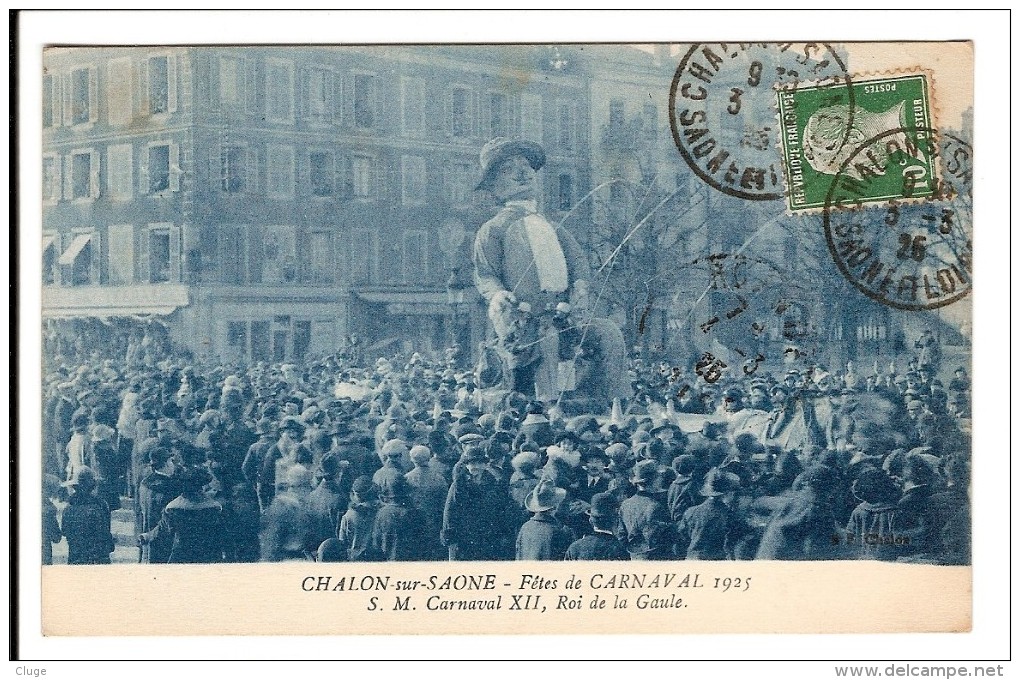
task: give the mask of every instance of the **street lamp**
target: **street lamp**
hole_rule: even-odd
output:
[[[453,267],[446,283],[447,301],[451,309],[452,323],[451,336],[452,346],[459,347],[462,333],[461,313],[463,309],[468,285],[461,277],[461,267]]]

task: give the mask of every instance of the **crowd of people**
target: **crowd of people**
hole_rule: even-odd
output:
[[[151,563],[458,560],[869,559],[961,564],[970,563],[970,383],[963,367],[944,385],[929,342],[919,354],[863,371],[851,363],[837,373],[810,366],[798,370],[708,373],[697,360],[686,366],[629,361],[633,398],[615,402],[609,413],[572,415],[556,401],[539,401],[513,391],[480,388],[474,371],[459,369],[456,355],[392,357],[364,366],[341,353],[300,366],[294,364],[200,365],[160,344],[133,342],[127,354],[73,346],[47,357],[43,380],[43,561],[53,562],[53,545],[66,538],[68,564],[109,563],[114,547],[110,512],[123,506],[134,508],[139,561]]]

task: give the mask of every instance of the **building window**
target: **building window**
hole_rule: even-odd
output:
[[[149,230],[148,241],[149,283],[155,283],[169,282],[171,278],[171,236],[169,228],[155,228]]]
[[[108,120],[111,125],[121,125],[128,124],[131,120],[133,111],[132,68],[132,60],[128,58],[110,60],[107,70],[107,98]]]
[[[93,247],[94,233],[77,233],[67,248],[60,256],[57,262],[61,265],[70,267],[70,282],[71,286],[90,285],[93,281],[95,252]]]
[[[94,119],[94,104],[92,94],[93,68],[80,68],[72,71],[71,76],[71,123],[74,125],[88,123]]]
[[[308,240],[308,270],[307,277],[309,282],[315,284],[333,284],[335,268],[333,264],[333,234],[329,232],[310,232]]]
[[[332,152],[312,152],[309,156],[311,191],[313,196],[320,197],[329,197],[333,195],[335,175],[334,158]]]
[[[312,121],[318,123],[325,123],[329,122],[332,106],[332,73],[324,69],[314,68],[308,72],[308,118]]]
[[[573,204],[573,179],[571,175],[567,174],[560,174],[558,180],[558,208],[561,212],[570,210]]]
[[[402,129],[405,136],[412,137],[418,137],[422,135],[425,125],[424,115],[425,109],[425,100],[424,83],[418,79],[402,77],[400,83]]]
[[[297,260],[296,227],[292,225],[272,225],[264,228],[262,243],[261,282],[269,284],[283,284],[295,282],[297,276]]]
[[[472,132],[472,116],[471,93],[469,89],[457,87],[452,90],[450,110],[451,114],[451,125],[450,129],[451,133],[454,137],[469,137]]]
[[[294,105],[294,92],[293,63],[286,61],[268,60],[266,67],[266,109],[268,121],[282,123],[292,123],[294,119],[293,111]]]
[[[293,324],[293,352],[292,356],[295,361],[303,361],[311,344],[311,321],[307,320],[295,320]]]
[[[403,279],[405,283],[419,283],[428,280],[427,261],[427,232],[420,230],[412,230],[405,232],[403,240]]]
[[[167,144],[159,144],[148,147],[148,193],[161,193],[171,190],[171,146]]]
[[[653,104],[645,104],[643,108],[643,119],[642,123],[643,131],[646,137],[653,138],[656,136],[658,128],[658,113],[657,106]]]
[[[42,85],[42,110],[43,114],[42,119],[42,125],[44,128],[53,127],[56,119],[54,109],[55,90],[54,83],[54,79],[52,75],[44,75]]]
[[[354,78],[354,121],[356,126],[362,128],[372,128],[375,123],[375,76],[367,74],[356,74]]]
[[[449,200],[451,205],[464,205],[470,202],[470,198],[472,191],[473,166],[466,163],[452,163],[449,167],[447,182],[447,189]]]
[[[113,200],[126,200],[132,198],[133,168],[133,148],[131,144],[122,144],[108,147],[107,156],[109,195]]]
[[[615,139],[619,139],[624,127],[625,109],[625,104],[623,100],[617,99],[612,99],[609,105],[609,135]]]
[[[231,109],[239,108],[242,101],[243,72],[240,59],[225,57],[220,57],[219,62],[219,101],[224,108]]]
[[[426,190],[426,166],[424,158],[417,156],[403,156],[402,161],[402,204],[407,205],[418,205],[424,203]]]
[[[167,113],[169,109],[169,68],[167,56],[157,56],[148,58],[149,104],[149,112],[153,114]]]
[[[59,158],[54,155],[47,155],[43,157],[42,190],[43,201],[58,201],[60,197],[61,184],[60,177],[60,167]]]
[[[248,324],[244,321],[229,321],[227,324],[227,345],[239,352],[243,355],[247,353],[248,330],[247,328]]]
[[[289,199],[294,197],[294,151],[293,147],[271,145],[268,150],[267,166],[268,170],[268,193],[271,199]]]
[[[269,361],[271,358],[270,345],[270,321],[251,321],[251,357],[252,361]]]
[[[42,243],[43,258],[42,269],[42,281],[43,285],[51,285],[55,283],[55,269],[58,255],[57,248],[59,241],[59,235],[55,233],[44,233]]]
[[[558,131],[560,148],[564,151],[570,151],[574,149],[575,141],[575,111],[573,103],[560,103],[559,108]]]
[[[220,188],[227,193],[240,193],[246,191],[246,176],[247,170],[246,166],[247,148],[240,146],[224,146],[221,150]]]
[[[232,225],[221,225],[218,231],[218,257],[222,282],[226,284],[240,285],[244,283],[245,271],[246,233],[242,228]]]
[[[108,282],[113,285],[123,285],[130,284],[134,277],[134,253],[135,233],[133,225],[109,225],[108,230],[107,248],[108,254]]]
[[[522,137],[527,140],[534,141],[541,144],[543,140],[542,99],[540,95],[532,94],[523,94],[521,98],[521,128]]]
[[[372,282],[377,263],[377,248],[375,232],[365,229],[353,229],[351,235],[352,241],[351,245],[350,270],[351,284],[364,284]]]
[[[499,93],[490,93],[489,98],[489,129],[490,137],[506,136],[510,133],[508,127],[507,99],[506,95]]]
[[[359,198],[371,198],[373,193],[372,190],[374,175],[374,160],[371,156],[361,155],[355,155],[352,157],[351,168],[352,192],[354,197]]]
[[[95,197],[93,191],[95,182],[93,178],[93,168],[94,152],[81,152],[72,154],[71,167],[71,199],[87,199]]]

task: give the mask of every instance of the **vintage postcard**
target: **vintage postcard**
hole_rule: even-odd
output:
[[[261,46],[47,47],[42,56],[41,234],[41,296],[42,356],[42,447],[36,454],[42,477],[42,630],[46,636],[145,635],[954,632],[971,630],[971,446],[973,47],[961,42]]]

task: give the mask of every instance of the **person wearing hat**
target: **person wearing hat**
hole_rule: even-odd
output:
[[[276,490],[277,482],[282,481],[287,470],[295,464],[310,465],[313,459],[312,453],[301,441],[305,425],[295,416],[286,416],[280,421],[277,441],[266,451],[259,477],[260,506],[268,509]]]
[[[461,437],[463,452],[453,471],[453,480],[445,502],[441,540],[448,549],[450,561],[509,559],[512,554],[513,538],[517,532],[516,513],[512,512],[506,486],[500,483],[488,469],[488,461],[483,448],[484,439],[478,434]]]
[[[378,488],[381,494],[385,494],[387,487],[397,479],[403,479],[406,469],[403,462],[405,458],[409,460],[409,449],[406,443],[401,439],[394,439],[385,443],[381,451],[381,456],[383,460],[383,467],[376,471],[373,476],[373,481]]]
[[[930,449],[919,447],[908,452],[904,458],[902,472],[902,496],[898,499],[894,530],[897,536],[908,540],[909,544],[905,546],[905,554],[928,554],[941,545],[940,528],[931,500],[936,493],[941,491],[941,481],[937,469],[938,459],[930,454]]]
[[[846,539],[849,553],[859,559],[895,560],[899,551],[894,544],[896,505],[901,493],[899,487],[893,479],[881,469],[872,466],[868,466],[859,472],[852,485],[852,493],[860,502],[852,512],[846,528]]]
[[[381,496],[383,503],[376,514],[373,525],[372,536],[372,543],[374,554],[384,561],[420,561],[430,557],[424,535],[427,524],[422,514],[414,505],[410,496],[410,486],[402,476],[395,479],[382,490]]]
[[[691,454],[683,454],[674,458],[672,462],[672,469],[675,476],[668,489],[666,499],[667,511],[672,522],[678,524],[688,509],[701,503],[704,499],[700,494],[706,467],[702,465],[698,458]]]
[[[590,507],[587,513],[593,532],[585,535],[572,543],[568,548],[565,556],[565,560],[621,561],[630,559],[630,555],[614,533],[619,523],[619,509],[615,496],[610,493],[597,493],[592,497]]]
[[[107,564],[111,562],[110,555],[115,547],[111,527],[111,512],[109,506],[94,493],[97,486],[97,478],[93,470],[85,465],[77,469],[75,478],[69,483],[73,490],[62,516],[60,529],[68,544],[67,564]]]
[[[620,518],[625,544],[632,560],[648,560],[665,559],[668,555],[668,548],[672,540],[669,520],[662,493],[660,470],[655,460],[639,460],[633,468],[630,480],[637,490],[620,505]]]
[[[139,547],[159,540],[164,534],[170,537],[171,546],[167,563],[214,563],[223,562],[225,558],[226,538],[223,509],[221,505],[207,496],[204,489],[212,478],[204,467],[190,467],[180,473],[179,480],[181,494],[166,505],[159,522],[152,530],[138,535]]]
[[[262,505],[264,499],[268,500],[271,495],[267,490],[260,490],[260,476],[267,452],[274,444],[275,429],[271,420],[265,416],[257,420],[255,426],[255,433],[257,440],[249,446],[241,466],[241,471],[248,484],[257,492],[260,504],[260,508],[263,512],[269,503]]]
[[[845,548],[832,537],[841,531],[844,526],[841,519],[836,519],[833,498],[841,486],[839,475],[833,468],[819,462],[811,464],[797,477],[790,492],[782,496],[773,511],[764,529],[756,555],[756,559],[780,560],[823,560],[839,558]]]
[[[524,506],[526,510],[532,514],[531,518],[523,524],[517,534],[515,555],[517,560],[562,560],[574,539],[574,534],[556,518],[555,513],[566,497],[566,490],[558,487],[548,478],[542,478],[527,497]]]
[[[427,559],[440,560],[445,559],[447,555],[439,539],[441,530],[445,503],[449,488],[449,482],[433,465],[434,457],[429,448],[423,445],[415,445],[409,453],[414,468],[404,476],[409,486],[409,491],[412,504],[421,512],[425,523],[425,528],[421,540],[425,547]]]
[[[732,507],[735,495],[740,486],[740,479],[736,474],[713,467],[706,475],[700,492],[704,499],[701,503],[688,509],[684,514],[677,526],[676,554],[687,559],[706,560],[723,560],[732,558],[732,546],[736,541],[738,518]]]
[[[590,275],[586,254],[570,232],[552,224],[537,211],[536,174],[545,164],[545,150],[538,143],[499,137],[487,143],[480,152],[482,176],[477,188],[487,190],[501,207],[499,213],[480,228],[473,243],[474,283],[488,305],[489,315],[503,348],[504,360],[512,373],[510,388],[549,402],[559,397],[558,370],[560,359],[559,335],[552,321],[558,303],[569,302],[582,312],[587,335],[598,349],[593,358],[598,384],[589,396],[609,402],[615,397],[628,398],[630,389],[625,374],[625,345],[621,330],[608,320],[591,318],[583,312],[588,304],[588,286]],[[522,350],[517,335],[535,345]]]
[[[582,450],[581,457],[581,464],[584,474],[579,481],[576,492],[576,498],[589,504],[596,494],[609,492],[612,479],[606,470],[610,463],[610,459],[601,446],[591,445]]]
[[[348,508],[341,518],[337,531],[337,537],[345,551],[348,561],[371,561],[375,559],[372,547],[372,534],[375,518],[380,506],[377,488],[368,475],[356,478],[352,487]]]
[[[351,464],[333,454],[326,454],[320,461],[318,469],[320,480],[318,484],[307,497],[307,506],[312,522],[313,543],[317,546],[329,538],[334,537],[341,517],[346,509],[353,481],[347,473]]]
[[[179,481],[175,475],[176,467],[171,451],[157,445],[148,450],[149,471],[140,482],[138,490],[139,522],[138,533],[144,533],[153,530],[161,519],[165,508],[181,491]],[[168,534],[164,534],[160,539],[141,546],[141,563],[164,563],[168,561],[172,543]]]
[[[66,467],[64,480],[71,481],[77,478],[78,472],[91,461],[91,438],[88,432],[89,421],[88,416],[80,412],[73,417],[71,423],[72,433],[66,445],[65,452]]]

